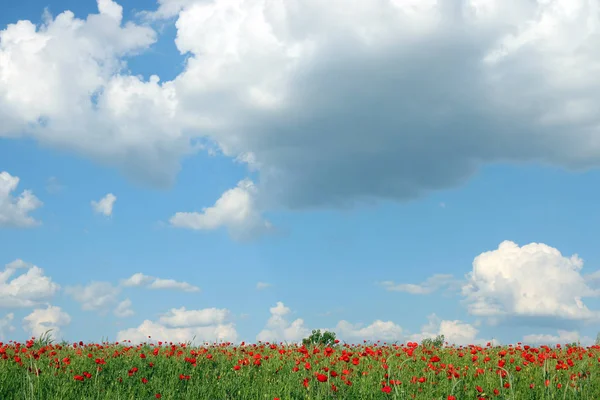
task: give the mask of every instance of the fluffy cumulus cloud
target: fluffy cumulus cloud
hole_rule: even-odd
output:
[[[35,337],[39,337],[47,332],[51,330],[50,334],[56,339],[61,338],[61,327],[68,325],[71,321],[71,317],[59,307],[50,305],[44,309],[36,309],[30,314],[23,319],[23,329]]]
[[[199,292],[200,288],[187,282],[183,282],[170,279],[164,279],[151,276],[140,273],[136,273],[121,282],[122,285],[128,287],[145,287],[149,289],[169,289],[187,292]]]
[[[411,333],[392,321],[376,320],[368,325],[341,320],[334,327],[326,328],[319,328],[322,332],[327,331],[335,332],[338,339],[351,343],[358,343],[364,340],[373,341],[379,340],[388,342],[421,341],[426,338],[434,338],[439,335],[444,335],[447,342],[462,345],[474,343],[484,343],[488,341],[477,337],[478,330],[470,324],[457,320],[442,320],[434,314],[429,317],[429,322],[417,333]],[[266,327],[257,335],[256,340],[275,342],[299,342],[310,335],[312,330],[305,326],[304,320],[299,318],[291,322],[286,317],[292,311],[281,302],[277,302],[276,306],[270,309],[271,316],[268,321]]]
[[[467,281],[462,290],[470,313],[477,316],[488,317],[498,320],[505,318],[524,317],[531,322],[553,320],[576,320],[598,321],[599,313],[591,310],[583,303],[583,297],[598,296],[598,291],[592,289],[581,274],[583,262],[577,255],[565,257],[557,249],[541,243],[533,243],[520,247],[515,242],[505,241],[499,245],[498,249],[480,254],[474,259],[472,272],[467,275]]]
[[[8,172],[4,171],[0,173],[0,228],[7,227],[18,227],[25,228],[39,225],[39,221],[35,220],[29,213],[42,206],[43,203],[29,190],[25,190],[16,198],[12,193],[16,190],[20,180],[18,177],[10,175]],[[2,94],[1,87],[2,83],[0,83],[0,99]],[[0,55],[0,77],[1,75],[1,57]],[[1,114],[1,104],[0,106],[0,116]]]
[[[236,187],[225,192],[216,202],[213,206],[204,208],[201,212],[178,212],[170,218],[170,224],[175,227],[197,230],[212,230],[223,227],[227,228],[231,236],[240,240],[250,239],[267,232],[272,228],[270,223],[263,219],[256,205],[256,187],[252,181],[246,179],[239,182]]]
[[[145,320],[138,327],[119,331],[116,339],[120,341],[129,340],[135,343],[147,342],[150,336],[152,340],[166,340],[176,342],[194,341],[197,343],[219,341],[229,341],[233,342],[237,340],[237,332],[233,323],[229,321],[230,315],[228,310],[214,308],[197,310],[187,310],[183,307],[179,309],[172,309],[167,313],[161,316],[158,321]]]
[[[397,284],[392,281],[387,281],[381,282],[381,285],[385,287],[389,291],[397,291],[420,295],[429,294],[442,288],[445,287],[452,289],[460,288],[460,282],[453,277],[453,275],[445,274],[435,274],[424,281],[423,283],[419,284],[403,283]]]
[[[277,302],[275,306],[269,309],[271,314],[264,329],[256,336],[256,341],[271,342],[299,342],[304,338],[310,335],[310,330],[304,326],[304,320],[299,318],[291,322],[285,317],[292,311],[282,303],[284,302]]]
[[[8,137],[30,136],[46,144],[78,152],[121,169],[126,175],[159,185],[171,184],[183,157],[202,147],[191,144],[198,139],[228,157],[245,163],[258,174],[253,209],[337,206],[377,198],[405,200],[464,182],[481,164],[502,161],[529,161],[550,163],[574,169],[600,165],[600,145],[598,141],[600,79],[594,69],[600,60],[595,38],[600,31],[597,0],[554,0],[531,2],[492,0],[433,1],[357,0],[348,8],[342,0],[292,2],[280,0],[161,0],[152,18],[176,17],[176,47],[188,57],[183,72],[170,83],[153,76],[147,81],[124,73],[123,57],[146,50],[157,38],[151,28],[122,21],[122,7],[110,0],[98,0],[99,12],[80,20],[67,10],[37,27],[29,21],[17,21],[0,32],[0,135]],[[175,217],[177,223],[203,230],[218,226],[238,229],[240,219],[224,219],[215,206],[202,213]],[[243,211],[240,221],[259,220]]]
[[[180,157],[190,152],[189,140],[185,139],[176,116],[176,95],[172,83],[161,84],[158,76],[152,76],[148,82],[125,73],[123,58],[143,51],[156,41],[156,34],[151,28],[122,21],[122,7],[111,0],[98,0],[99,12],[80,20],[70,11],[65,11],[54,17],[47,16],[40,27],[27,20],[16,21],[0,30],[0,121],[0,136],[16,138],[30,136],[47,145],[80,153],[100,162],[118,167],[127,175],[159,185],[169,184],[178,170]]]
[[[103,214],[105,216],[111,216],[113,211],[113,207],[116,200],[117,199],[115,195],[111,193],[109,193],[98,201],[91,201],[91,205],[95,213]]]
[[[90,311],[99,311],[103,313],[116,304],[118,300],[118,296],[120,292],[120,288],[108,282],[92,282],[84,286],[80,285],[68,287],[65,290],[74,300],[80,303],[83,310]]]
[[[413,341],[420,342],[424,339],[430,338],[432,339],[443,334],[445,339],[449,344],[462,345],[484,343],[490,341],[476,337],[479,331],[472,325],[459,320],[442,320],[433,313],[429,318],[428,324],[424,325],[419,333],[411,333],[392,321],[385,321],[377,320],[366,326],[363,324],[353,324],[347,321],[340,321],[332,331],[335,331],[339,338],[351,343],[355,343],[362,340],[396,342]]]
[[[51,298],[61,288],[51,278],[45,275],[43,269],[18,259],[6,265],[4,270],[0,272],[0,307],[4,308],[25,307],[33,307]]]

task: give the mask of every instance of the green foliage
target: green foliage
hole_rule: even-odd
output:
[[[433,339],[429,338],[423,339],[421,343],[423,347],[433,347],[440,348],[444,345],[445,339],[444,335],[439,335]]]
[[[302,341],[305,346],[314,345],[319,345],[332,346],[335,342],[336,338],[336,334],[333,332],[326,331],[322,334],[320,330],[313,330],[311,335],[307,338]]]
[[[595,345],[600,345],[600,331],[597,335],[595,342]]]
[[[34,346],[36,346],[36,348],[39,348],[47,346],[54,343],[54,339],[52,337],[51,333],[52,329],[49,329],[38,338],[35,341]]]

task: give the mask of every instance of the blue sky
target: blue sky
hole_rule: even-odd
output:
[[[0,265],[7,265],[0,278],[0,340],[27,338],[49,329],[67,340],[142,340],[148,335],[169,340],[299,340],[313,329],[333,329],[343,340],[417,340],[440,334],[459,344],[497,340],[502,343],[593,341],[600,328],[599,275],[600,254],[595,238],[600,219],[597,209],[599,156],[596,77],[570,72],[569,62],[589,71],[600,58],[591,34],[572,22],[590,15],[583,1],[548,2],[521,9],[504,2],[463,1],[457,10],[419,3],[410,10],[394,1],[385,4],[392,18],[384,18],[373,2],[359,1],[356,9],[339,15],[335,4],[305,2],[294,10],[287,1],[266,4],[239,0],[233,13],[224,1],[164,0],[157,3],[100,0],[11,3],[0,8],[0,198]],[[100,201],[111,193],[115,202]],[[449,34],[458,23],[462,31]]]

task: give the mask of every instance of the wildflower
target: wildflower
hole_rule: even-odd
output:
[[[390,393],[392,389],[390,386],[386,385],[382,387],[381,391],[385,393]]]

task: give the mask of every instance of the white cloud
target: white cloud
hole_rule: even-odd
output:
[[[433,339],[439,335],[443,335],[446,342],[457,345],[480,344],[490,342],[495,345],[500,343],[495,339],[485,339],[477,337],[479,330],[471,324],[458,320],[442,320],[434,314],[428,317],[429,321],[428,324],[424,325],[420,333],[410,335],[409,340],[420,342],[424,339],[428,338]]]
[[[120,23],[122,19],[122,13],[123,9],[120,5],[113,1],[109,0],[98,0],[97,2],[99,11],[101,15],[106,15],[108,16],[117,22]]]
[[[415,341],[420,342],[426,338],[434,338],[439,335],[444,335],[447,342],[459,345],[485,343],[489,341],[477,337],[478,330],[472,325],[458,320],[442,320],[433,313],[429,318],[429,323],[422,327],[421,333],[411,333],[392,321],[377,320],[366,326],[361,323],[352,323],[345,320],[340,320],[334,328],[319,328],[321,332],[330,331],[335,332],[338,339],[351,343],[358,343],[364,340],[375,341],[379,340],[389,342]],[[257,335],[256,340],[274,342],[299,342],[310,335],[312,330],[305,326],[303,319],[299,318],[290,323],[285,317],[292,311],[281,302],[277,302],[276,306],[270,309],[271,315],[265,328]]]
[[[31,264],[26,262],[21,259],[17,259],[5,265],[5,268],[8,269],[12,270],[29,268],[32,266]]]
[[[196,326],[219,325],[223,324],[230,318],[230,314],[229,310],[225,309],[210,308],[198,310],[186,310],[184,306],[179,309],[172,309],[167,313],[163,315],[159,318],[159,322],[165,325],[173,327],[191,327]]]
[[[171,226],[196,230],[213,230],[222,227],[226,227],[233,238],[240,240],[251,239],[271,230],[271,224],[262,217],[256,203],[256,187],[252,181],[246,179],[239,182],[236,188],[227,190],[216,202],[214,206],[205,208],[200,212],[177,212],[170,220]]]
[[[14,314],[13,313],[9,313],[4,316],[5,317],[0,318],[0,340],[7,340],[7,333],[13,332],[15,329],[13,325],[12,326],[12,322],[14,318]]]
[[[91,311],[94,310],[102,312],[105,312],[117,302],[117,298],[120,292],[119,288],[114,286],[108,282],[91,282],[90,284],[83,286],[79,285],[65,288],[65,292],[73,297],[73,299],[81,304],[83,310]]]
[[[600,87],[594,68],[600,58],[593,38],[600,25],[586,23],[598,5],[586,0],[532,2],[528,3],[498,0],[462,2],[462,8],[435,1],[355,1],[349,10],[342,1],[271,2],[240,0],[207,2],[199,1],[162,1],[158,12],[168,16],[178,13],[176,44],[180,52],[190,54],[185,71],[174,81],[181,112],[193,128],[205,129],[227,155],[240,160],[250,153],[253,166],[260,172],[260,202],[294,208],[344,205],[372,198],[404,200],[463,183],[482,163],[501,161],[540,161],[575,168],[600,164],[600,148],[595,139],[600,118],[594,111]]]
[[[595,43],[600,27],[596,22],[597,1],[582,0],[525,2],[498,0],[464,0],[459,8],[441,1],[388,1],[356,0],[349,9],[342,0],[297,2],[234,0],[229,1],[161,0],[155,18],[178,16],[176,46],[187,58],[184,71],[173,81],[161,83],[155,75],[148,82],[126,74],[123,57],[146,50],[156,41],[153,30],[132,23],[121,25],[122,8],[112,1],[98,0],[99,13],[82,20],[66,11],[37,29],[30,21],[19,21],[0,32],[0,136],[32,137],[45,144],[68,149],[120,169],[125,175],[164,186],[173,182],[182,158],[196,151],[189,141],[196,138],[217,146],[224,155],[247,163],[259,173],[255,210],[345,205],[371,199],[406,200],[465,182],[480,165],[500,161],[528,161],[549,163],[570,168],[582,168],[600,165],[600,146],[596,140],[600,118],[595,107],[600,97],[600,79],[594,70],[600,59]],[[238,223],[201,213],[183,225],[240,227]]]
[[[130,299],[127,298],[119,303],[115,309],[114,312],[115,316],[119,318],[126,318],[134,315],[135,314],[133,310],[131,308],[132,303]]]
[[[473,260],[473,271],[467,275],[468,282],[461,288],[466,300],[469,312],[474,315],[499,319],[507,317],[527,317],[531,322],[535,322],[536,317],[569,320],[598,320],[598,312],[592,311],[583,303],[582,298],[590,296],[597,296],[598,292],[589,287],[580,272],[584,262],[576,255],[565,257],[556,249],[541,243],[532,243],[521,247],[510,241],[503,241],[496,250],[482,253]]]
[[[263,290],[270,287],[271,285],[271,284],[264,282],[258,282],[256,285],[256,289],[259,290]]]
[[[61,338],[61,327],[67,325],[71,322],[71,317],[66,312],[62,311],[60,307],[47,305],[49,306],[45,309],[36,309],[30,314],[23,319],[23,327],[25,331],[29,332],[34,336],[39,338],[43,334],[45,334],[48,330],[52,330],[50,333],[54,339]]]
[[[186,282],[182,282],[171,279],[162,279],[140,273],[135,273],[135,274],[121,282],[122,285],[128,287],[136,287],[143,286],[149,289],[167,289],[180,290],[186,292],[199,292],[200,288]]]
[[[443,287],[447,287],[451,289],[459,288],[459,281],[454,278],[453,275],[445,274],[435,274],[422,283],[420,284],[408,284],[410,283],[396,284],[391,281],[385,281],[380,283],[389,291],[397,291],[406,292],[412,294],[429,294]]]
[[[91,201],[92,208],[95,212],[102,214],[106,216],[111,216],[113,211],[113,207],[116,200],[116,196],[111,193],[109,193],[98,201]]]
[[[522,343],[528,344],[539,345],[543,344],[550,345],[560,344],[562,345],[580,342],[584,346],[590,346],[594,344],[594,339],[586,336],[581,337],[578,331],[557,330],[557,335],[545,334],[532,334],[524,336]]]
[[[118,332],[117,337],[117,341],[130,340],[135,343],[140,343],[149,340],[148,335],[153,340],[166,340],[176,342],[185,342],[195,340],[196,342],[229,341],[233,342],[237,340],[237,332],[233,323],[227,321],[230,315],[228,310],[215,308],[198,310],[187,310],[183,307],[179,309],[171,309],[168,313],[161,316],[157,323],[146,319],[139,327],[123,330]]]
[[[43,269],[18,259],[6,265],[4,270],[0,274],[0,307],[5,307],[9,308],[18,307],[33,307],[50,298],[60,289],[60,286],[53,282],[51,278],[44,275]],[[27,271],[15,277],[13,277],[17,271],[23,269]]]
[[[352,324],[347,321],[343,320],[339,322],[334,330],[334,331],[338,337],[348,342],[355,342],[358,340],[373,340],[371,341],[381,340],[390,342],[403,340],[405,336],[402,328],[391,321],[385,321],[377,320],[365,327],[361,324]]]
[[[0,228],[5,227],[19,227],[23,228],[36,226],[41,223],[28,214],[44,204],[29,190],[24,190],[19,197],[14,197],[10,194],[15,191],[20,181],[18,177],[10,175],[8,172],[4,171],[0,173]],[[0,78],[1,76],[1,60],[0,62]],[[0,104],[0,116],[1,114],[1,102]],[[0,82],[0,93],[2,87]]]
[[[156,41],[156,34],[150,27],[137,25],[131,22],[121,25],[122,7],[112,1],[98,0],[99,14],[89,14],[86,19],[77,19],[70,10],[53,17],[49,16],[39,28],[27,20],[16,21],[0,32],[0,120],[4,121],[0,129],[0,137],[32,137],[46,145],[82,154],[104,164],[116,166],[128,176],[161,185],[171,183],[179,168],[179,158],[192,152],[188,137],[184,136],[176,115],[177,99],[172,84],[159,82],[159,78],[154,75],[147,81],[128,75],[124,58],[143,51]]]
[[[256,341],[271,342],[280,342],[284,341],[291,342],[299,342],[304,338],[310,335],[310,331],[305,327],[303,319],[296,319],[290,323],[290,322],[284,317],[292,311],[282,303],[284,302],[277,302],[275,307],[270,308],[271,317],[269,319],[266,326],[256,337]]]

